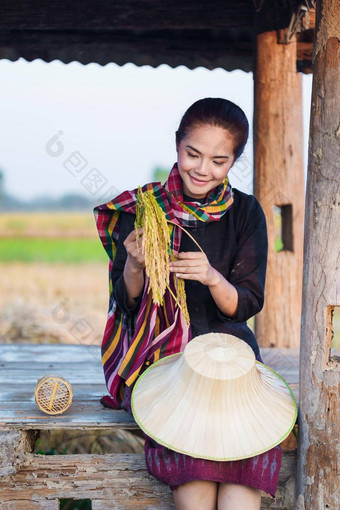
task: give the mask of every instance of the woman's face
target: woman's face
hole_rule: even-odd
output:
[[[208,192],[223,182],[235,160],[234,151],[234,141],[229,132],[220,127],[208,125],[203,125],[191,130],[185,138],[176,147],[178,156],[177,161],[179,172],[181,176],[183,184],[183,192],[187,195],[194,198],[204,198]]]

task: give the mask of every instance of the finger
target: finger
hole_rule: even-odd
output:
[[[170,268],[170,271],[178,276],[180,274],[187,274],[185,275],[194,274],[202,274],[198,265],[194,267],[188,267],[174,268]]]
[[[206,257],[207,256],[203,253],[198,251],[199,252],[179,252],[177,256],[179,260],[186,259],[201,259]]]
[[[180,261],[170,262],[170,269],[179,270],[186,270],[190,268],[193,268],[202,267],[202,261],[200,260],[184,260]]]
[[[129,243],[134,242],[136,239],[136,235],[135,230],[134,230],[130,232],[126,238],[123,243],[125,245]]]
[[[143,255],[144,257],[145,252],[141,243],[137,245],[137,242],[134,246],[134,252],[136,256],[141,256]]]
[[[179,279],[180,278],[187,280],[193,280],[200,281],[200,277],[199,274],[180,273],[176,273],[176,275]]]
[[[191,268],[187,267],[183,267],[171,268],[170,266],[170,272],[176,274],[176,275],[180,273],[188,274],[197,273],[199,268],[198,266]]]
[[[132,230],[129,235],[128,235],[126,239],[135,240],[137,236],[137,231],[140,237],[143,233],[143,227],[140,227],[140,228]]]

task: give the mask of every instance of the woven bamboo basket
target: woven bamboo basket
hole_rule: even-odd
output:
[[[36,384],[35,393],[35,400],[40,410],[47,414],[55,415],[64,413],[71,405],[73,396],[73,392],[71,384],[65,379],[56,375],[48,375],[39,379]]]

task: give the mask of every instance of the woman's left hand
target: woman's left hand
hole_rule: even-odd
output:
[[[183,279],[194,280],[198,281],[207,286],[215,286],[220,280],[220,273],[210,265],[208,258],[203,252],[179,252],[177,255],[178,260],[170,262],[170,271],[176,273],[177,276]]]

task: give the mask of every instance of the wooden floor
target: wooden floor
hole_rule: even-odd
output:
[[[135,429],[136,425],[128,413],[104,408],[100,403],[100,397],[107,393],[102,368],[99,346],[69,345],[57,345],[1,344],[0,352],[0,428],[37,429],[74,429],[87,428],[102,429],[115,427]],[[67,412],[59,416],[49,416],[41,412],[34,401],[34,391],[37,380],[44,375],[59,375],[65,378],[73,385],[73,402]],[[261,348],[261,353],[264,363],[284,378],[289,385],[298,403],[299,397],[298,393],[299,349]]]

